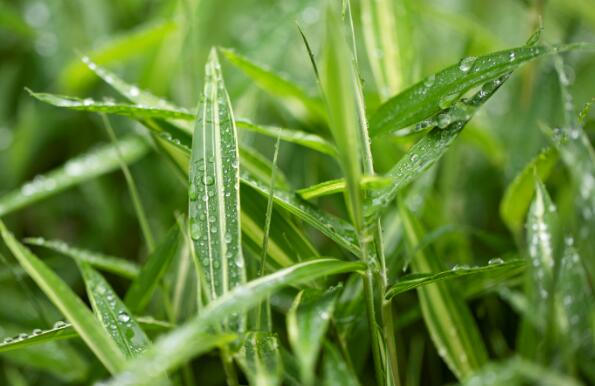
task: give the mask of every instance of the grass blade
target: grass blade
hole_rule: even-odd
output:
[[[175,255],[181,239],[180,230],[176,223],[168,232],[161,243],[157,247],[149,256],[139,273],[131,284],[124,298],[124,302],[133,314],[137,314],[143,311],[150,300],[159,282],[168,269]]]
[[[234,313],[241,313],[253,307],[284,286],[296,285],[325,276],[361,270],[365,269],[365,264],[358,262],[346,262],[335,259],[326,258],[300,263],[247,283],[237,287],[211,303],[198,315],[175,330],[157,340],[153,346],[133,363],[127,371],[108,382],[107,386],[129,386],[144,385],[157,374],[173,368],[198,354],[212,347],[206,344],[204,331],[210,326],[221,322]],[[234,336],[225,338],[220,337],[217,343],[224,344],[230,341]]]
[[[445,282],[436,282],[430,285],[417,288],[424,319],[433,341],[440,355],[458,379],[463,380],[468,378],[480,369],[487,360],[487,354],[476,323],[462,297],[454,287],[450,286]],[[405,207],[401,206],[400,211],[409,251],[415,251],[423,237],[423,231],[420,224],[413,218]],[[411,262],[412,269],[418,273],[436,272],[441,270],[440,260],[426,249],[426,253],[422,250],[417,250]]]
[[[398,282],[389,287],[385,296],[388,299],[415,288],[445,280],[449,280],[459,277],[481,275],[486,274],[503,275],[507,276],[517,274],[523,271],[527,263],[522,260],[512,260],[506,261],[499,258],[493,260],[488,266],[472,267],[460,267],[456,266],[449,270],[436,273],[428,273],[408,275],[400,278]]]
[[[36,283],[71,323],[90,349],[111,373],[116,373],[124,367],[125,359],[118,347],[112,339],[103,329],[101,325],[85,305],[65,283],[40,260],[14,238],[14,237],[0,221],[0,232],[5,242],[15,257]]]
[[[140,271],[139,266],[134,263],[119,257],[109,256],[95,252],[70,246],[64,242],[59,240],[46,240],[42,238],[26,238],[25,243],[46,248],[72,258],[77,261],[87,263],[98,269],[118,275],[129,279],[133,279],[137,277]]]
[[[310,289],[302,290],[296,297],[290,309],[287,314],[287,319],[288,339],[299,363],[302,382],[306,385],[311,385],[314,381],[314,370],[321,346],[340,291],[342,287],[334,287],[326,291]]]
[[[276,386],[281,384],[283,373],[283,369],[279,347],[278,337],[274,334],[265,332],[249,332],[244,335],[243,341],[238,353],[235,356],[244,372],[248,378],[250,385],[257,386]]]
[[[230,101],[225,89],[216,50],[212,49],[205,71],[204,99],[199,106],[199,116],[196,123],[189,174],[189,210],[190,230],[197,258],[197,266],[201,267],[208,290],[208,298],[213,301],[246,280],[241,244],[239,193],[239,159],[237,143],[237,135]],[[236,320],[233,329],[242,329],[244,321]]]
[[[0,198],[0,217],[69,188],[119,168],[119,158],[114,144],[102,146],[70,160],[63,166],[40,176],[26,183],[19,189],[9,192]],[[118,147],[125,163],[131,163],[141,158],[148,150],[148,146],[140,137],[130,136],[118,141]]]
[[[88,297],[93,308],[94,312],[106,331],[127,358],[132,358],[136,356],[146,349],[150,344],[149,339],[124,304],[104,278],[87,263],[79,263],[78,265],[86,285]]]
[[[345,362],[338,350],[334,346],[327,342],[324,345],[323,368],[323,380],[322,384],[325,386],[356,386],[361,385],[353,371]]]
[[[296,193],[306,200],[309,200],[323,196],[344,192],[346,187],[346,183],[344,179],[336,179],[327,181],[308,187],[297,190]],[[392,179],[376,176],[363,176],[361,179],[361,189],[366,190],[373,190],[388,186],[392,183]]]

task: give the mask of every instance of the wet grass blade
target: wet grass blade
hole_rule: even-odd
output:
[[[102,324],[105,330],[127,358],[133,358],[142,352],[150,345],[150,341],[135,319],[104,278],[88,264],[82,262],[78,264],[86,286],[89,300],[96,316]]]
[[[424,320],[439,354],[459,380],[467,379],[481,368],[487,360],[487,353],[476,323],[469,309],[455,287],[450,286],[448,282],[435,282],[435,283],[417,288]],[[415,251],[417,247],[423,238],[423,231],[421,226],[405,207],[401,205],[400,209],[401,219],[403,223],[407,246],[409,251]],[[441,270],[441,262],[432,252],[427,249],[416,251],[411,263],[414,272],[419,273],[437,272]]]
[[[99,322],[87,307],[65,283],[38,258],[16,240],[12,234],[5,227],[0,221],[0,231],[5,242],[15,257],[41,289],[72,324],[75,329],[90,349],[111,373],[116,373],[124,367],[125,358],[113,340],[104,330]]]
[[[281,357],[279,350],[279,343],[276,335],[268,332],[247,332],[243,338],[242,344],[238,352],[235,356],[242,369],[248,378],[250,385],[257,386],[276,386],[282,384],[283,368]]]
[[[205,343],[205,331],[211,326],[221,322],[234,313],[241,313],[255,306],[269,296],[285,286],[303,283],[325,276],[363,270],[367,267],[362,262],[346,262],[335,259],[325,258],[300,263],[247,283],[235,288],[211,303],[198,315],[170,333],[163,336],[149,349],[131,365],[127,371],[108,382],[107,386],[129,386],[144,385],[155,375],[175,367],[200,353],[212,348],[212,341]],[[224,344],[235,338],[228,335],[221,337],[211,337],[219,344]]]
[[[140,271],[139,266],[132,262],[119,257],[110,256],[91,251],[70,246],[65,242],[58,240],[46,240],[42,238],[28,238],[23,241],[30,245],[41,246],[69,257],[77,261],[88,263],[95,268],[121,276],[129,279],[133,279],[137,277]]]
[[[324,196],[345,192],[346,183],[344,179],[336,179],[327,181],[308,187],[297,190],[296,193],[306,200],[309,200]],[[361,188],[364,190],[373,190],[388,186],[392,183],[392,179],[378,176],[363,176],[361,179]]]
[[[398,282],[389,287],[385,296],[388,299],[415,288],[437,282],[466,276],[483,275],[509,275],[521,273],[527,264],[524,260],[512,260],[506,261],[499,258],[493,260],[488,266],[472,267],[459,267],[455,266],[453,269],[436,273],[425,273],[408,275],[400,278]]]
[[[220,49],[228,61],[243,72],[249,77],[261,88],[268,93],[284,101],[286,107],[298,117],[309,116],[319,120],[325,120],[325,113],[321,101],[311,96],[305,91],[291,81],[277,74],[270,70],[256,64],[247,58],[229,49]]]
[[[157,247],[149,256],[139,273],[133,281],[128,289],[124,298],[124,302],[133,314],[138,314],[143,311],[150,300],[161,279],[168,269],[177,251],[181,238],[180,230],[176,223],[168,232],[161,243]]]
[[[114,144],[102,146],[87,153],[69,160],[65,165],[36,178],[24,184],[20,188],[7,193],[0,198],[0,217],[81,183],[118,169],[119,165],[118,155]],[[126,163],[133,163],[147,153],[149,147],[140,137],[130,136],[118,141],[118,147]]]
[[[300,366],[300,371],[302,382],[306,385],[311,385],[314,381],[314,371],[316,363],[323,340],[335,307],[335,303],[342,287],[334,287],[326,291],[311,289],[307,289],[300,292],[296,297],[290,309],[287,314],[287,320],[288,338],[291,346]]]
[[[371,136],[392,132],[417,123],[438,113],[444,108],[458,100],[460,95],[473,88],[500,77],[515,70],[522,63],[547,55],[582,48],[591,48],[590,44],[576,44],[549,47],[541,46],[528,46],[505,50],[478,57],[468,57],[463,59],[458,63],[428,77],[393,97],[379,107],[370,119],[370,132]]]
[[[525,217],[533,196],[535,187],[534,178],[535,172],[542,181],[546,180],[559,159],[558,153],[554,148],[548,147],[540,152],[536,157],[532,159],[514,179],[507,188],[500,204],[500,214],[505,223],[513,233],[518,234],[522,231]]]
[[[216,299],[242,283],[246,280],[241,244],[239,188],[239,158],[237,140],[237,134],[230,102],[224,84],[216,50],[212,49],[206,67],[204,95],[199,107],[193,140],[191,160],[189,170],[189,210],[190,232],[194,245],[198,265],[205,278],[208,297],[211,301]],[[235,320],[233,330],[242,329],[245,321]]]

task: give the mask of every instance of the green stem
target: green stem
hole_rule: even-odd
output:
[[[228,347],[221,347],[221,359],[225,374],[226,378],[226,382],[228,386],[239,386],[238,376],[233,362],[233,359]]]

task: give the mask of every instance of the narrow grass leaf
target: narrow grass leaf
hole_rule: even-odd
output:
[[[398,282],[389,287],[385,296],[388,299],[415,288],[445,280],[448,280],[460,277],[478,275],[490,275],[495,274],[507,276],[520,273],[524,270],[526,263],[523,259],[505,261],[499,258],[491,260],[490,264],[486,266],[468,267],[462,267],[456,266],[449,270],[436,273],[424,273],[408,275],[400,278]]]
[[[78,265],[84,280],[87,290],[87,294],[96,316],[102,324],[104,329],[112,338],[126,357],[131,358],[136,356],[143,351],[150,345],[150,341],[135,319],[104,278],[87,263],[81,262]]]
[[[237,142],[237,134],[230,102],[225,88],[216,50],[212,49],[206,67],[204,94],[200,103],[193,140],[191,162],[189,169],[189,210],[190,232],[194,245],[198,265],[205,278],[208,298],[212,301],[246,281],[246,276],[241,246],[239,183],[239,158]],[[233,324],[233,330],[244,328],[242,320],[235,320]]]
[[[534,194],[534,175],[536,174],[540,180],[545,181],[556,164],[559,158],[557,151],[553,147],[548,147],[540,152],[536,157],[532,159],[514,179],[507,188],[500,204],[500,214],[505,223],[513,233],[517,234],[522,231],[524,220]]]
[[[243,72],[249,77],[261,88],[268,93],[283,100],[287,108],[298,117],[309,117],[318,120],[325,120],[325,114],[321,101],[311,96],[299,86],[282,76],[253,62],[247,58],[229,49],[220,49],[228,61]]]
[[[324,342],[324,351],[322,368],[323,370],[323,375],[322,386],[357,386],[361,385],[351,367],[349,367],[341,355],[338,349],[328,342]]]
[[[0,197],[0,217],[26,206],[86,181],[115,170],[119,168],[118,155],[114,144],[101,146],[82,155],[71,159],[62,166],[43,175],[38,176],[23,185],[18,189],[11,191]],[[118,147],[125,162],[130,164],[141,158],[148,150],[148,145],[140,137],[130,136],[118,141]]]
[[[311,289],[302,290],[296,297],[290,309],[287,314],[287,320],[288,338],[293,351],[295,354],[300,366],[301,379],[305,385],[309,385],[313,384],[315,366],[324,337],[334,310],[336,301],[342,287],[334,287],[326,291]]]
[[[500,77],[515,70],[520,64],[539,57],[580,48],[589,48],[588,44],[571,44],[551,47],[539,46],[530,47],[526,46],[492,53],[484,56],[463,58],[460,62],[426,78],[393,97],[382,105],[378,109],[370,118],[370,134],[374,136],[395,131],[417,123],[438,113],[443,109],[458,100],[461,95],[473,88]]]
[[[346,183],[344,179],[336,179],[327,181],[308,187],[297,190],[296,193],[306,200],[311,200],[320,197],[345,192]],[[391,185],[393,179],[379,176],[363,176],[360,181],[362,190],[372,190],[377,189]]]
[[[28,238],[23,241],[30,245],[40,246],[62,254],[80,262],[85,262],[98,269],[118,275],[125,278],[132,279],[137,277],[140,271],[139,266],[132,262],[119,257],[110,256],[95,252],[71,246],[64,242],[59,240],[46,240],[42,238]]]
[[[176,253],[181,237],[180,230],[176,223],[168,232],[162,241],[150,255],[140,271],[129,287],[124,298],[124,302],[133,314],[139,314],[145,309],[161,279],[168,269]]]
[[[463,380],[469,377],[479,370],[487,360],[487,353],[476,323],[461,294],[447,282],[436,282],[427,286],[422,286],[417,288],[424,320],[439,354],[459,380]],[[422,227],[403,205],[400,209],[408,250],[413,252],[424,237]],[[418,250],[410,263],[415,273],[439,272],[442,268],[439,260],[430,250]]]
[[[0,232],[5,242],[15,257],[32,278],[53,303],[65,316],[72,324],[75,329],[90,349],[111,373],[116,373],[124,367],[125,359],[119,348],[86,306],[66,284],[38,258],[16,240],[12,234],[5,227],[0,221]]]
[[[250,385],[257,386],[276,386],[281,384],[283,375],[283,367],[279,347],[279,342],[276,335],[268,332],[249,332],[244,335],[241,346],[235,357],[248,378]]]
[[[163,336],[124,372],[107,383],[108,386],[136,386],[144,385],[148,382],[157,374],[177,366],[202,352],[210,350],[214,344],[226,344],[235,337],[227,335],[211,337],[209,342],[205,332],[210,326],[221,322],[232,314],[244,312],[258,304],[266,298],[283,287],[290,285],[296,285],[317,279],[326,276],[363,270],[367,267],[361,262],[346,262],[330,258],[323,258],[300,263],[239,286],[212,302],[198,315],[170,333]]]

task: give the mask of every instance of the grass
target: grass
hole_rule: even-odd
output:
[[[133,1],[67,5],[23,0],[0,8],[0,28],[8,60],[0,62],[0,75],[10,81],[0,86],[0,182],[0,383],[10,385],[319,385],[586,385],[595,383],[595,298],[593,294],[595,217],[595,161],[593,121],[595,21],[587,1],[447,3],[380,0],[304,2],[187,0],[145,4]]]

